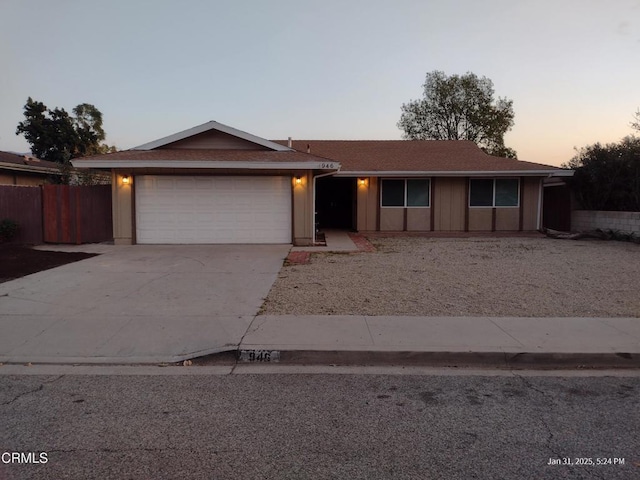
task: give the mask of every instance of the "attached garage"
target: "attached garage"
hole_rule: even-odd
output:
[[[128,150],[74,160],[74,166],[110,169],[112,174],[113,218],[114,243],[119,245],[140,244],[284,244],[309,245],[314,242],[313,177],[339,171],[340,163],[297,150],[212,121],[201,125]]]
[[[135,177],[135,211],[136,241],[140,244],[215,244],[292,243],[292,233],[291,178],[282,176],[190,176],[140,175]]]

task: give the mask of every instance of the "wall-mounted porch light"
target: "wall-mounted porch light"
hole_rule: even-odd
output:
[[[296,176],[295,179],[295,183],[296,185],[300,185],[302,184],[302,180],[301,176]]]
[[[124,175],[122,178],[122,183],[126,185],[130,184],[130,182],[131,180],[129,175]]]
[[[358,178],[358,185],[364,187],[365,187],[367,183],[367,179],[365,178]]]

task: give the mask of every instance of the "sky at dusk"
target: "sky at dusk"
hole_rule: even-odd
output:
[[[574,147],[617,141],[633,132],[629,125],[640,104],[640,0],[395,0],[383,1],[229,0],[0,0],[0,150],[25,152],[30,149],[23,137],[14,135],[18,123],[23,120],[23,106],[29,96],[51,107],[62,107],[69,111],[80,103],[92,103],[103,113],[108,142],[123,150],[214,120],[268,139],[401,139],[397,125],[403,103],[420,98],[426,73],[437,69],[453,75],[469,71],[493,80],[496,95],[514,100],[515,126],[505,137],[506,145],[517,150],[519,159],[559,166],[574,155]]]

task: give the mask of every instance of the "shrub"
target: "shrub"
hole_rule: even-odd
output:
[[[581,208],[587,210],[624,211],[640,212],[640,137],[631,136],[623,139],[618,143],[603,145],[597,143],[579,150],[574,158],[562,166],[576,170],[574,176],[567,180]]]
[[[7,242],[12,240],[18,232],[19,226],[14,220],[8,219],[4,219],[0,221],[0,242]]]

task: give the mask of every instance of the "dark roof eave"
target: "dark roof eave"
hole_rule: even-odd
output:
[[[106,159],[102,160],[96,159],[91,160],[76,159],[71,161],[75,167],[100,168],[107,168],[111,169],[124,168],[132,169],[141,168],[169,168],[173,169],[177,168],[188,169],[222,169],[253,170],[333,170],[338,171],[340,167],[340,163],[333,161],[322,162],[314,161],[288,161],[284,162],[272,161],[230,161],[208,160],[113,160]]]
[[[0,170],[8,170],[27,173],[33,173],[47,175],[60,175],[63,173],[57,168],[43,167],[28,165],[23,165],[11,163],[0,162]]]
[[[538,170],[488,170],[466,171],[418,171],[406,170],[386,171],[382,170],[370,171],[356,171],[342,170],[336,174],[336,176],[351,177],[365,176],[392,177],[405,177],[409,176],[434,177],[475,177],[498,176],[526,176],[549,177],[570,177],[574,175],[574,170],[567,170],[542,169]]]

